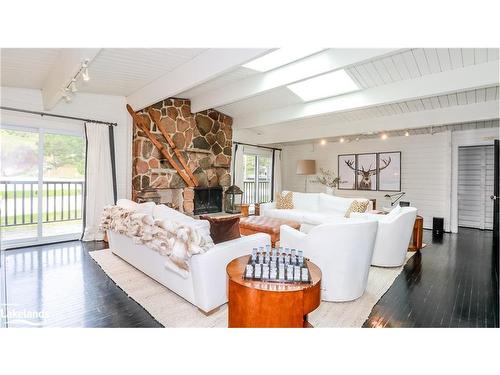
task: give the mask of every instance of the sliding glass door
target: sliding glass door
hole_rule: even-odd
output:
[[[6,281],[5,258],[5,254],[4,249],[0,249],[0,329],[7,327],[7,304],[6,285]]]
[[[272,171],[272,154],[256,154],[246,153],[243,155],[244,171],[243,179],[244,189],[244,195],[243,199],[244,203],[252,204],[259,203],[268,202],[272,200],[272,180],[273,176]]]
[[[0,130],[1,154],[0,182],[1,214],[0,220],[2,247],[12,247],[75,239],[81,235],[82,224],[85,150],[85,142],[82,134],[71,132],[52,131],[17,127],[3,126]]]

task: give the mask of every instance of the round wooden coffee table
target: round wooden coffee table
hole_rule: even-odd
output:
[[[314,263],[307,261],[312,280],[311,284],[292,283],[294,284],[248,280],[242,277],[250,255],[237,258],[230,262],[226,268],[229,280],[228,305],[228,327],[235,327],[261,328],[268,327],[287,327],[292,328],[311,327],[307,320],[307,314],[316,309],[320,303],[320,288],[322,275],[320,270]]]

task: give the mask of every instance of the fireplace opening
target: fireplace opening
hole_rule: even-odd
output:
[[[222,212],[222,187],[218,187],[211,187],[203,188],[199,187],[194,189],[194,215],[206,214],[211,213]]]

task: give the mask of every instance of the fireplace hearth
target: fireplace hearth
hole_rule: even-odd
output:
[[[218,186],[219,187],[198,187],[194,189],[194,215],[206,214],[220,212],[222,211],[222,196],[223,194],[222,187]]]

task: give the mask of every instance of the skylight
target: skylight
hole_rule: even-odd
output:
[[[344,70],[338,70],[296,83],[287,86],[288,88],[305,101],[310,101],[339,95],[359,90],[358,86]]]
[[[244,67],[258,71],[265,72],[287,64],[311,55],[324,49],[322,48],[281,48],[249,62],[249,63],[242,65]]]

